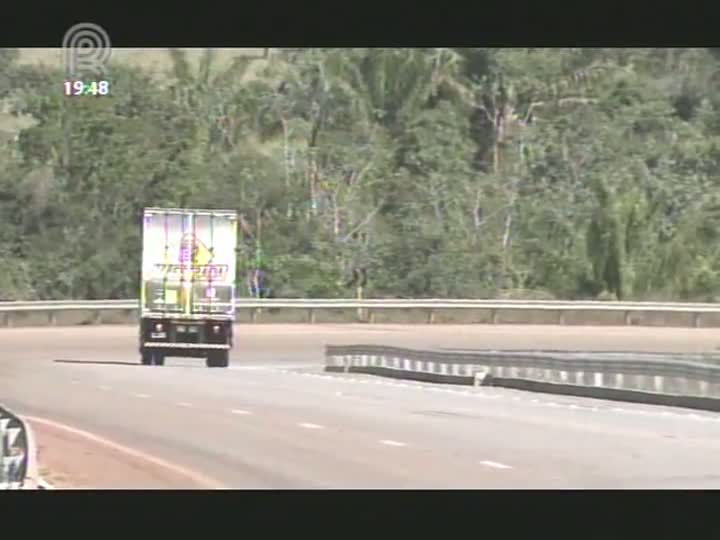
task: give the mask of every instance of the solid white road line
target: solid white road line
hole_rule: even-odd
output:
[[[481,461],[480,464],[483,465],[494,468],[501,469],[512,469],[512,467],[504,464],[492,461],[486,461],[488,460],[484,461]]]
[[[45,480],[41,478],[39,478],[37,483],[39,488],[45,490],[55,490],[55,487],[51,484]]]
[[[253,414],[249,411],[238,409],[234,409],[230,411],[232,414],[241,415],[248,415]]]
[[[185,402],[179,402],[175,405],[182,407],[192,407],[192,404]]]
[[[138,393],[133,395],[136,397],[144,399],[151,397],[148,394]]]
[[[59,429],[84,438],[93,442],[123,453],[130,456],[149,462],[191,479],[198,484],[211,489],[227,489],[229,488],[217,480],[195,471],[186,468],[146,453],[128,447],[93,434],[52,420],[30,416],[24,416],[31,423],[43,424],[52,428]]]
[[[406,446],[406,443],[401,442],[392,440],[380,440],[379,442],[382,444],[390,446],[401,447]]]
[[[309,429],[323,429],[323,426],[317,424],[309,423],[299,423],[298,426]]]

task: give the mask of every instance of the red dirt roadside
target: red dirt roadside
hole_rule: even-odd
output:
[[[192,479],[149,461],[61,428],[43,423],[29,421],[37,442],[41,477],[57,489],[208,489]]]

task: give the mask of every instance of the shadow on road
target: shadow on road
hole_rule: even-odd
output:
[[[77,364],[100,365],[114,365],[137,366],[143,366],[138,362],[116,361],[101,361],[79,360],[61,359],[57,359],[52,362],[58,363]]]

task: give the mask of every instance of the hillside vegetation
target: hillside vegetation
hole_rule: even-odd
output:
[[[259,265],[268,270],[275,297],[349,297],[361,283],[367,297],[523,297],[652,299],[712,301],[720,297],[720,64],[714,49],[308,49],[258,60],[223,52],[151,51],[159,59],[150,63],[113,61],[110,97],[65,97],[62,93],[63,71],[57,62],[32,60],[19,50],[0,49],[0,299],[124,298],[137,296],[140,252],[139,217],[143,206],[213,207],[238,209],[243,221],[238,279],[243,293],[246,272]]]

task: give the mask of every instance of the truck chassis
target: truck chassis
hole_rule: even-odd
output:
[[[140,321],[140,352],[142,365],[163,366],[166,357],[186,357],[205,358],[207,367],[229,367],[229,352],[233,345],[233,320],[217,318],[210,319],[204,318],[191,319],[162,316],[155,317],[142,317]]]

